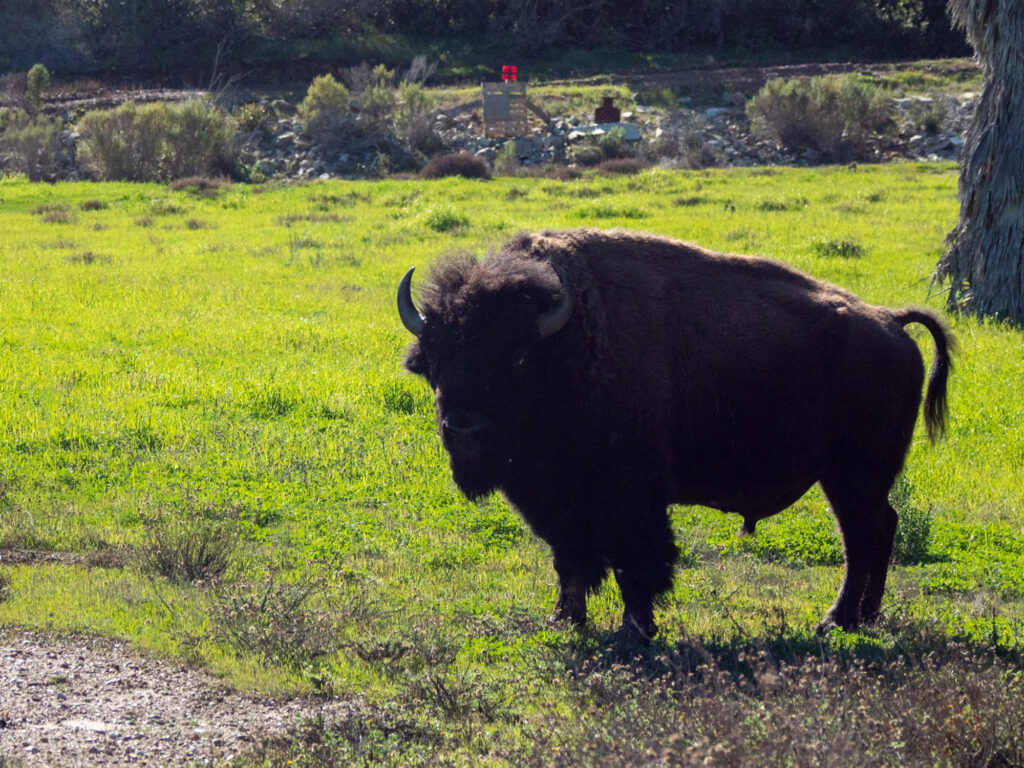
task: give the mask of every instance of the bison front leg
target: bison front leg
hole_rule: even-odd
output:
[[[619,534],[613,548],[612,563],[624,606],[621,634],[646,644],[658,633],[652,610],[655,600],[671,588],[674,564],[678,556],[666,510],[652,507],[646,516],[640,515],[631,521],[632,525]]]
[[[577,546],[553,546],[554,565],[559,581],[559,594],[554,611],[549,620],[552,623],[567,621],[579,628],[585,625],[587,618],[587,594],[597,588],[603,579],[605,570],[599,555],[581,551]]]

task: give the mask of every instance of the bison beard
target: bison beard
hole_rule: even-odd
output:
[[[937,347],[923,405],[929,438],[937,438],[944,425],[951,341],[941,322],[930,312],[872,307],[841,289],[769,260],[717,253],[654,235],[585,229],[519,235],[481,262],[464,255],[435,264],[417,309],[411,298],[411,269],[399,285],[398,304],[403,323],[416,337],[405,359],[409,370],[425,377],[434,390],[439,428],[458,487],[472,499],[500,489],[551,548],[560,589],[553,619],[586,622],[586,598],[612,569],[624,600],[623,631],[645,641],[654,635],[653,601],[670,588],[676,551],[666,510],[671,503],[699,504],[742,515],[744,531],[753,532],[757,521],[787,508],[818,481],[829,499],[843,538],[846,566],[842,588],[818,629],[851,628],[878,617],[897,523],[887,494],[904,463],[921,400],[924,368],[918,347],[902,327],[915,322],[927,327]]]

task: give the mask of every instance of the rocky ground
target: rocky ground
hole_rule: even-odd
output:
[[[741,90],[720,93],[717,103],[696,105],[686,98],[670,109],[642,105],[622,114],[622,120],[637,125],[641,138],[633,151],[662,167],[692,168],[779,165],[814,165],[835,160],[815,151],[788,152],[773,141],[755,133],[745,111],[746,95]],[[974,110],[977,93],[967,92],[953,96],[894,98],[896,133],[874,138],[864,160],[882,162],[900,159],[927,161],[959,159],[965,133]],[[246,144],[247,161],[265,177],[331,178],[363,175],[374,164],[377,149],[371,146],[331,153],[303,136],[301,123],[292,117],[283,117],[268,131],[250,137]],[[587,141],[593,115],[582,114],[557,117],[546,123],[534,117],[527,135],[515,138],[515,153],[521,166],[573,165],[573,146]],[[451,110],[434,116],[432,130],[448,152],[466,152],[482,157],[493,167],[507,139],[485,137],[479,109]],[[927,130],[920,126],[920,117],[930,113],[933,123]]]
[[[320,715],[336,721],[359,709],[359,702],[300,698],[275,700],[239,694],[205,672],[140,654],[122,642],[92,637],[47,635],[0,629],[0,766],[185,766],[220,763],[248,749],[266,736],[280,734],[301,719]]]
[[[624,112],[622,120],[637,125],[641,139],[632,149],[656,166],[691,168],[768,165],[809,165],[837,161],[812,150],[788,153],[775,142],[754,132],[743,106],[769,78],[806,76],[854,71],[878,77],[897,72],[902,65],[873,65],[833,63],[757,68],[724,68],[621,76],[609,82],[626,85],[635,91],[636,110]],[[219,98],[238,104],[254,99],[272,119],[253,132],[240,134],[242,175],[257,180],[268,178],[356,178],[397,170],[410,170],[411,153],[398,147],[393,137],[366,133],[356,140],[331,148],[311,142],[295,114],[295,93],[302,93],[298,86],[289,92],[291,101],[281,98],[257,99],[254,89],[220,92]],[[967,92],[955,95],[894,98],[896,131],[874,138],[859,160],[957,160],[978,94]],[[47,100],[46,111],[65,120],[68,127],[60,136],[68,160],[60,176],[75,179],[81,174],[74,162],[79,137],[73,119],[91,109],[108,108],[124,102],[173,101],[194,98],[206,91],[191,89],[115,88],[90,81],[58,88]],[[571,165],[577,157],[573,146],[591,140],[586,137],[593,113],[556,115],[545,121],[531,114],[529,131],[515,140],[515,153],[520,166]],[[436,112],[422,129],[430,134],[430,152],[467,152],[485,158],[493,167],[506,140],[485,138],[478,104]],[[644,105],[644,95],[668,88],[695,94],[674,104]],[[971,68],[969,62],[945,63],[946,68]],[[391,158],[382,168],[381,157]],[[0,108],[6,103],[0,92]]]

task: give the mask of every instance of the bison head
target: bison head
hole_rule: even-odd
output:
[[[408,370],[424,377],[433,388],[439,429],[457,485],[470,498],[478,498],[501,487],[514,466],[529,455],[529,445],[541,438],[552,379],[553,351],[550,338],[563,329],[572,317],[573,304],[565,274],[551,263],[499,254],[480,263],[471,257],[454,258],[436,264],[422,293],[420,310],[412,303],[411,290],[412,268],[404,275],[398,290],[398,308],[404,326],[416,337],[405,356]]]

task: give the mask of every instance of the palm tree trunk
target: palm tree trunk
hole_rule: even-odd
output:
[[[950,248],[938,262],[934,276],[938,282],[949,281],[948,309],[975,315],[1006,319],[1024,325],[1024,3],[1020,0],[949,0],[948,7],[955,24],[965,29],[983,69],[982,94],[966,138],[959,186],[960,222],[947,238]]]

